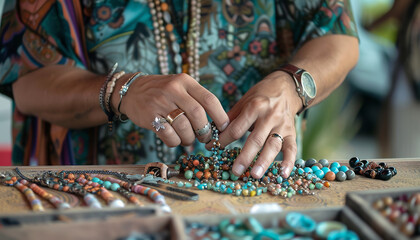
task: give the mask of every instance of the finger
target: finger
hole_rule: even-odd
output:
[[[258,116],[257,112],[252,109],[248,108],[247,108],[242,112],[240,113],[238,117],[231,122],[228,126],[219,136],[219,141],[222,148],[226,147],[226,146],[234,141],[239,139],[247,133],[249,129],[254,123],[257,120]]]
[[[193,135],[194,137],[195,132],[199,132],[203,134],[197,134],[196,136],[199,141],[205,143],[209,142],[211,139],[211,130],[207,124],[209,123],[207,117],[206,113],[203,107],[193,98],[185,93],[185,95],[180,96],[175,100],[180,108],[183,109],[190,123],[192,131],[194,129]]]
[[[173,121],[171,125],[174,130],[179,137],[181,141],[180,145],[185,146],[189,146],[194,142],[195,136],[190,122],[188,118],[183,114],[182,115],[178,117]]]
[[[152,126],[153,130],[160,139],[169,147],[173,147],[177,146],[182,143],[180,138],[170,124],[166,122],[159,121],[158,119],[165,119],[161,117],[157,117],[152,121]]]
[[[255,158],[258,153],[263,147],[266,141],[268,135],[272,127],[268,127],[268,124],[262,123],[264,121],[260,121],[260,123],[257,123],[256,129],[249,135],[241,152],[236,159],[233,166],[232,171],[235,175],[239,176],[249,167],[251,163]],[[260,166],[254,166],[253,172],[257,175],[261,175],[264,173],[264,169]]]
[[[217,97],[202,86],[200,85],[194,85],[194,87],[187,89],[188,93],[202,106],[209,115],[212,120],[213,120],[217,127],[220,131],[224,131],[229,123],[229,119],[226,113]]]
[[[283,178],[287,178],[290,174],[293,169],[295,160],[296,160],[297,151],[297,147],[296,140],[295,136],[288,136],[284,138],[283,147],[282,145],[283,156],[283,160],[281,164],[281,173],[280,173]]]
[[[283,138],[277,137],[280,135],[275,135],[272,133],[268,137],[263,149],[260,154],[251,172],[252,177],[256,179],[260,179],[267,170],[278,154],[281,150],[283,145]]]

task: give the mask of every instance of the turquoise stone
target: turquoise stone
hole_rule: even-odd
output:
[[[112,183],[110,181],[106,181],[103,183],[103,187],[106,187],[104,188],[109,189],[111,187]]]
[[[321,179],[324,177],[325,173],[321,170],[317,170],[315,173],[316,176]]]
[[[267,187],[263,187],[263,193],[267,193],[268,188]]]
[[[287,226],[297,234],[305,235],[309,235],[311,233],[315,230],[317,224],[316,223],[312,218],[306,215],[296,212],[292,212],[286,215],[286,222]]]
[[[100,181],[100,179],[96,177],[92,178],[91,182],[92,180],[92,182],[96,182],[96,183]]]
[[[223,192],[226,190],[226,185],[222,184],[220,187],[220,191]]]
[[[230,173],[230,178],[232,181],[236,181],[240,178],[231,172]]]
[[[341,167],[340,166],[340,163],[336,162],[332,162],[334,163],[331,163],[330,168],[336,167],[337,168]]]
[[[311,180],[313,177],[313,175],[312,174],[308,174],[306,178],[307,180]]]
[[[187,182],[183,185],[187,188],[191,188],[192,186],[192,184],[188,182]]]
[[[317,166],[313,166],[310,168],[314,171],[312,172],[317,172],[315,171],[319,170],[321,169]]]
[[[257,197],[258,196],[262,195],[263,189],[261,188],[257,188],[256,193]]]
[[[112,191],[117,191],[120,187],[121,186],[117,183],[112,183],[111,187],[110,187]]]
[[[194,171],[194,175],[196,175],[196,173],[200,170],[196,168]]]
[[[211,166],[207,163],[205,163],[204,168],[207,169]]]
[[[178,171],[180,170],[180,164],[179,166],[178,164],[174,166],[174,169]]]
[[[287,198],[290,198],[294,195],[290,192],[287,193]]]
[[[329,169],[333,172],[335,173],[333,174],[337,174],[339,171],[340,170],[336,167],[332,167]]]
[[[331,170],[327,167],[324,167],[321,169],[324,173],[324,175]]]
[[[296,192],[300,195],[304,194],[303,193],[303,190],[301,189],[300,189]]]
[[[227,194],[232,194],[233,192],[234,191],[230,188],[227,188],[226,191]]]
[[[283,182],[283,178],[280,176],[279,175],[276,179],[277,183],[281,184]]]
[[[184,183],[182,182],[178,182],[177,185],[179,187],[183,187],[184,185]]]
[[[231,177],[230,176],[229,172],[225,171],[223,171],[222,174],[222,178],[223,180],[227,180]]]
[[[298,175],[303,175],[304,171],[305,173],[304,169],[300,168],[298,168]]]
[[[184,173],[184,177],[189,180],[190,178],[191,180],[193,176],[193,172],[190,170],[188,170]]]
[[[306,173],[311,173],[314,171],[309,167],[305,167],[304,170]]]
[[[238,189],[236,190],[235,191],[235,195],[237,196],[241,196],[242,190],[243,189]]]
[[[274,168],[274,170],[273,168],[271,172],[275,175],[279,174],[278,173],[278,172],[277,168]]]
[[[217,181],[214,186],[218,188],[221,186],[221,182],[219,181]]]
[[[202,190],[206,189],[205,188],[203,184],[201,184],[197,186],[197,189]]]
[[[323,185],[323,184],[318,182],[318,183],[315,184],[315,187],[318,189],[322,189]]]
[[[312,182],[310,185],[309,183],[309,188],[310,190],[314,190],[315,188],[315,186]]]
[[[339,167],[339,171],[345,172],[349,170],[350,169],[346,166],[344,165]]]

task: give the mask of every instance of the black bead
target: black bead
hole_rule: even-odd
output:
[[[396,168],[392,167],[387,168],[392,172],[392,176],[393,176],[397,175],[397,171]]]
[[[380,162],[378,165],[384,168],[388,167],[387,166],[387,164],[383,162]]]
[[[366,170],[364,173],[364,176],[370,178],[371,178],[371,174],[373,173],[370,173],[374,170],[368,169],[370,170]]]
[[[386,169],[382,171],[380,175],[380,179],[383,180],[387,180],[391,179],[393,175],[392,174],[391,170],[387,169]]]
[[[357,166],[354,168],[358,167],[361,167],[362,169],[366,166],[365,165],[363,162],[359,161],[360,162],[357,162],[355,166]]]
[[[357,163],[361,160],[357,157],[352,157],[349,161],[349,163],[350,167],[355,168]]]
[[[361,175],[361,171],[364,169],[360,166],[356,166],[354,169],[354,171],[357,175]]]
[[[379,166],[380,167],[376,167],[375,170],[378,174],[381,173],[384,169],[383,168]]]
[[[360,160],[362,161],[359,161],[363,163],[365,167],[368,165],[369,161],[367,160]]]

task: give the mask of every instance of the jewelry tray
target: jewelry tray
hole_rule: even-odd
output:
[[[399,229],[387,219],[380,214],[377,210],[372,207],[372,205],[375,201],[388,196],[392,197],[396,197],[400,196],[404,194],[409,195],[420,192],[420,187],[411,187],[409,188],[404,188],[384,189],[368,191],[358,191],[350,192],[346,194],[345,205],[347,206],[363,220],[365,224],[370,226],[382,239],[389,240],[394,239],[403,240],[410,239],[401,233]],[[420,240],[420,237],[416,236],[414,239]]]

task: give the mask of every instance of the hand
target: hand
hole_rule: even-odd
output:
[[[235,160],[232,171],[235,175],[240,176],[250,165],[260,150],[262,149],[258,159],[252,168],[251,175],[257,179],[261,178],[280,151],[283,151],[283,158],[281,176],[288,177],[294,165],[297,151],[296,140],[295,122],[294,121],[296,113],[302,108],[302,102],[297,93],[295,84],[289,74],[281,71],[278,71],[271,74],[250,89],[232,109],[228,114],[231,122],[225,130],[220,135],[219,139],[222,148],[243,136],[248,130],[252,130],[240,154]],[[284,141],[277,137],[271,137],[272,133],[277,133],[283,137]]]
[[[131,84],[127,93],[123,98],[120,109],[122,113],[126,114],[131,121],[141,127],[153,130],[158,136],[167,146],[172,147],[180,145],[187,146],[192,144],[195,138],[194,130],[202,129],[208,122],[206,112],[214,121],[218,129],[222,130],[228,125],[229,119],[216,96],[199,84],[198,82],[186,74],[177,74],[175,75],[154,75],[142,76],[137,79]],[[167,123],[163,123],[165,128],[158,131],[151,124],[156,117],[166,118],[168,114],[178,108],[186,113],[181,115],[171,124]],[[112,105],[115,112],[116,112],[120,97],[118,93],[113,93]],[[211,130],[203,136],[197,136],[198,141],[208,143],[211,139]],[[126,74],[125,78],[119,81],[119,86],[115,87],[117,92],[132,74]]]

